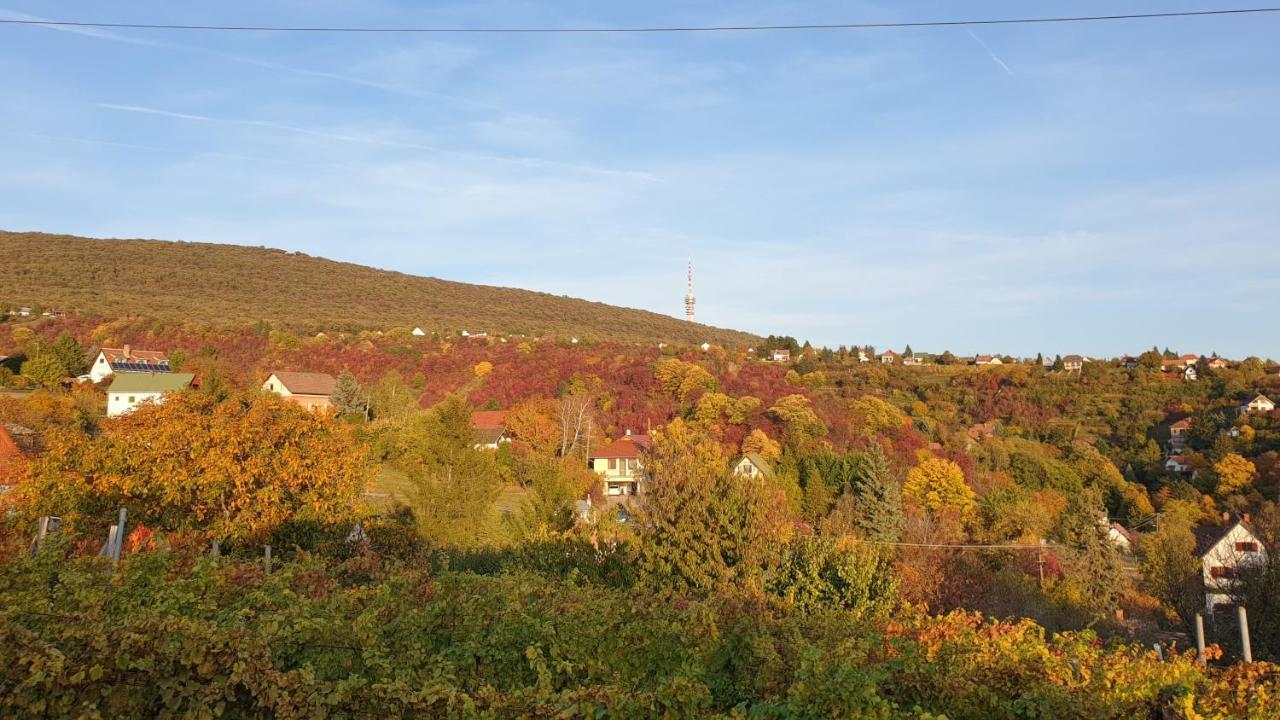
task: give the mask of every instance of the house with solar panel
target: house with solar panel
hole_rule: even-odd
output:
[[[146,402],[162,403],[166,395],[189,389],[194,381],[194,373],[155,373],[125,372],[114,376],[111,386],[107,390],[108,401],[107,410],[107,417],[116,417],[132,412],[139,406]]]
[[[88,373],[90,380],[96,384],[117,373],[171,373],[172,369],[166,354],[162,351],[136,350],[126,344],[121,348],[101,348]]]
[[[281,396],[286,400],[300,405],[310,410],[326,410],[333,407],[332,396],[336,386],[336,380],[333,376],[323,373],[311,373],[278,371],[271,374],[264,384],[263,389]]]

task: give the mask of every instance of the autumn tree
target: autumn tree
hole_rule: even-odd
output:
[[[23,362],[20,370],[22,375],[43,385],[50,387],[56,386],[66,375],[66,369],[62,362],[52,353],[46,350],[41,350],[33,358]]]
[[[927,511],[934,512],[955,510],[966,522],[974,517],[976,496],[965,480],[963,470],[954,461],[938,458],[929,458],[910,470],[902,490],[904,499]]]
[[[55,357],[62,366],[64,376],[78,376],[84,371],[86,364],[85,351],[70,333],[64,331],[58,337],[54,344],[50,347],[48,352]]]
[[[407,474],[416,488],[410,502],[422,536],[436,546],[471,546],[493,538],[497,520],[492,506],[503,486],[493,453],[475,448],[470,409],[463,397],[455,393],[426,412],[412,416],[395,436],[394,463]]]
[[[17,493],[31,515],[59,515],[72,524],[92,527],[113,517],[119,507],[128,507],[131,518],[156,529],[197,531],[210,538],[225,540],[261,540],[286,521],[299,520],[331,522],[350,517],[367,484],[368,470],[363,448],[339,424],[273,396],[222,401],[196,393],[179,393],[160,404],[148,403],[126,416],[105,422],[100,435],[92,436],[68,429],[47,433],[47,451],[32,463]]]
[[[1201,565],[1195,555],[1196,540],[1191,528],[1202,515],[1202,510],[1195,502],[1171,501],[1165,504],[1157,529],[1142,538],[1138,545],[1141,574],[1145,590],[1185,618],[1190,618],[1202,605],[1200,582]]]
[[[1218,480],[1217,495],[1224,496],[1244,492],[1251,486],[1253,479],[1257,473],[1257,469],[1253,463],[1236,453],[1228,453],[1214,464],[1213,468]]]
[[[761,429],[755,428],[742,440],[741,449],[742,454],[757,454],[771,462],[776,462],[781,456],[781,446],[773,440]]]
[[[637,547],[637,564],[649,584],[682,592],[709,593],[726,585],[760,582],[765,564],[775,556],[789,528],[780,511],[784,504],[777,487],[766,478],[749,478],[729,472],[727,458],[718,444],[677,418],[664,428],[653,431],[653,446],[644,459],[644,501],[638,508],[638,525],[643,531]]]
[[[850,403],[851,416],[854,424],[869,433],[877,433],[902,427],[906,421],[905,414],[895,406],[873,395],[864,395]]]
[[[560,448],[562,437],[562,428],[559,415],[560,405],[554,400],[546,398],[531,398],[518,403],[506,413],[506,431],[511,438],[539,454],[555,454]]]
[[[418,399],[420,394],[406,382],[401,374],[395,370],[390,370],[375,384],[368,390],[368,401],[370,410],[375,418],[394,421],[403,421],[419,411]]]
[[[827,435],[828,429],[812,408],[809,398],[798,393],[781,397],[767,412],[783,424],[786,441],[795,447],[805,447]]]

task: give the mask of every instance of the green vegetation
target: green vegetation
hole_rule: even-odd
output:
[[[5,301],[111,317],[140,315],[171,320],[235,324],[263,321],[290,329],[317,331],[379,329],[420,326],[429,330],[518,333],[536,336],[547,334],[635,342],[663,341],[744,346],[757,340],[749,334],[697,325],[654,313],[524,290],[476,285],[413,276],[277,250],[229,245],[141,240],[102,240],[36,233],[0,232],[0,283]]]

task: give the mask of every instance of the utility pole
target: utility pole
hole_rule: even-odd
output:
[[[1196,613],[1195,618],[1195,632],[1197,648],[1197,661],[1199,665],[1204,665],[1206,661],[1205,654],[1205,645],[1204,622],[1203,617],[1200,613]]]
[[[1037,559],[1039,586],[1042,590],[1044,586],[1044,562],[1043,551],[1046,543],[1044,539],[1040,537],[1037,549]]]
[[[1244,662],[1249,663],[1253,662],[1250,639],[1246,607],[1240,604],[1237,608],[1238,623],[1241,641],[1242,655]]]

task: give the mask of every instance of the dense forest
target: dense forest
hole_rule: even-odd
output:
[[[884,365],[859,361],[859,348],[809,348],[782,337],[761,343],[792,350],[789,362],[763,362],[743,348],[413,336],[406,331],[308,333],[260,322],[215,325],[133,317],[109,321],[75,316],[1,324],[0,423],[38,438],[0,472],[4,521],[0,528],[0,709],[16,717],[62,716],[85,710],[126,715],[544,717],[1271,718],[1280,682],[1280,552],[1233,575],[1232,602],[1248,607],[1255,663],[1244,663],[1232,614],[1209,616],[1207,665],[1198,664],[1189,629],[1206,608],[1196,538],[1243,517],[1269,548],[1280,547],[1280,412],[1240,410],[1259,393],[1280,398],[1280,367],[1259,358],[1232,359],[1187,380],[1168,351],[1148,350],[1129,363],[1098,359],[1073,372],[1060,363]],[[168,352],[174,365],[199,377],[199,387],[120,418],[102,418],[103,388],[70,382],[96,347],[125,345]],[[631,504],[606,496],[586,457],[631,430],[651,439],[642,456],[644,493]],[[312,414],[257,390],[274,370],[328,372],[338,377],[334,414]],[[508,439],[495,451],[475,447],[472,414],[503,409]],[[128,534],[118,566],[97,555],[120,506],[129,508]],[[62,525],[31,551],[40,517],[58,516]],[[743,455],[766,467],[758,477],[732,471]],[[1131,546],[1115,544],[1111,522],[1127,530]],[[1166,463],[1175,446],[1184,468]]]
[[[279,250],[229,245],[148,240],[104,240],[38,233],[0,232],[0,307],[19,306],[88,313],[104,317],[137,315],[183,321],[230,324],[263,321],[301,331],[386,329],[399,326],[421,327],[429,331],[573,336],[634,342],[672,342],[746,345],[756,341],[750,334],[693,324],[655,313],[517,289],[476,285],[408,275]]]

